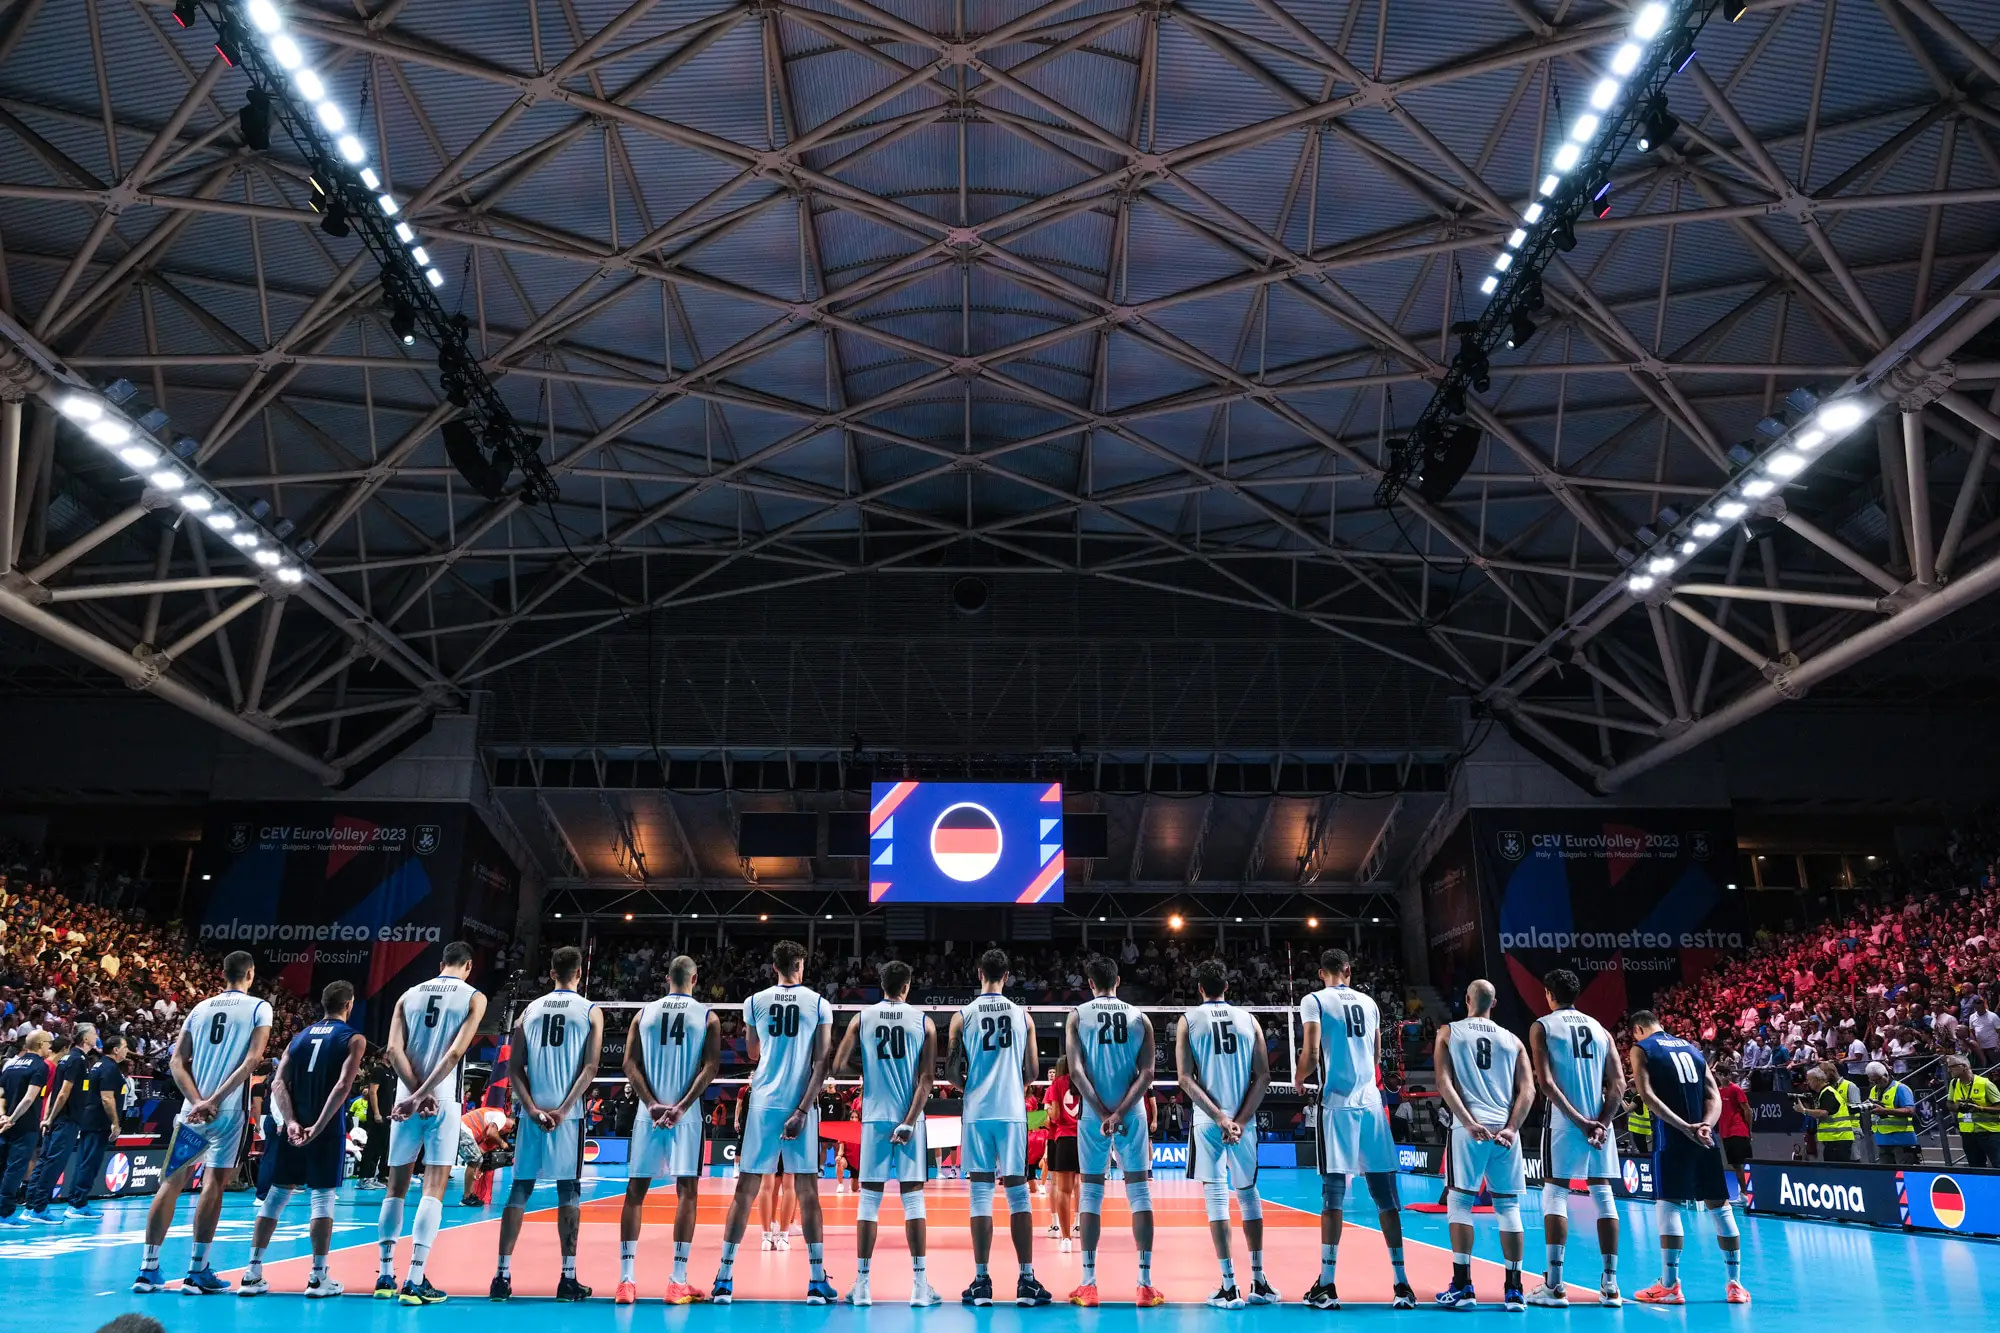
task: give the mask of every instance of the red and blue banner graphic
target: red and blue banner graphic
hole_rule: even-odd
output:
[[[1060,783],[957,783],[912,781],[874,783],[870,819],[870,902],[1053,903],[1062,901],[1064,876],[1062,792]]]
[[[2000,1235],[2000,1171],[1969,1169],[1938,1172],[1909,1169],[1898,1173],[1898,1200],[1903,1222],[1908,1227],[1973,1235]]]
[[[475,965],[474,984],[488,986],[487,965],[511,944],[520,876],[471,807],[464,805],[378,803],[289,803],[217,807],[211,816],[198,861],[207,895],[191,914],[199,941],[220,949],[244,949],[256,956],[260,980],[306,996],[339,978],[356,986],[355,1023],[376,1038],[387,1032],[390,999],[436,972],[444,944],[463,937],[485,956]]]

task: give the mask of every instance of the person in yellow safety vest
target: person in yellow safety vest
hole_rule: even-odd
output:
[[[1651,1155],[1653,1144],[1653,1119],[1651,1111],[1628,1086],[1624,1099],[1627,1113],[1627,1127],[1633,1154],[1639,1156]]]
[[[1914,1096],[1907,1086],[1894,1079],[1882,1061],[1870,1061],[1864,1069],[1871,1085],[1867,1094],[1871,1107],[1871,1135],[1875,1148],[1875,1160],[1880,1163],[1908,1166],[1920,1166],[1921,1158],[1916,1128],[1916,1106]]]
[[[1823,1066],[1816,1065],[1808,1068],[1806,1076],[1808,1092],[1795,1097],[1798,1111],[1818,1124],[1816,1135],[1822,1162],[1852,1162],[1855,1135],[1858,1127],[1858,1117],[1848,1101],[1843,1087],[1845,1079],[1838,1084],[1830,1080]]]
[[[1957,1114],[1958,1129],[1967,1165],[1981,1167],[2000,1166],[2000,1087],[1987,1077],[1974,1073],[1970,1062],[1965,1056],[1953,1055],[1946,1058],[1945,1067],[1950,1080],[1949,1093],[1952,1108]]]

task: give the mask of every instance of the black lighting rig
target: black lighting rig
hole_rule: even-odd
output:
[[[1426,500],[1442,501],[1469,468],[1484,432],[1465,418],[1467,396],[1491,389],[1490,359],[1495,350],[1520,348],[1532,337],[1545,304],[1541,274],[1557,255],[1576,247],[1575,226],[1587,211],[1600,218],[1607,213],[1613,166],[1629,144],[1643,153],[1659,150],[1680,126],[1667,105],[1666,86],[1695,54],[1695,38],[1718,10],[1732,22],[1746,11],[1745,0],[1657,0],[1635,7],[1634,31],[1613,56],[1610,75],[1599,86],[1612,85],[1616,92],[1602,107],[1594,96],[1585,115],[1595,126],[1581,141],[1571,133],[1481,289],[1491,298],[1479,316],[1450,326],[1459,348],[1433,395],[1406,436],[1389,440],[1389,457],[1375,493],[1377,506],[1390,508],[1413,479]],[[1617,68],[1625,58],[1633,62],[1628,70]],[[1636,59],[1624,54],[1636,47]]]
[[[554,504],[558,484],[470,349],[467,317],[447,311],[436,295],[444,280],[428,260],[393,196],[381,188],[356,138],[324,123],[343,124],[345,113],[328,111],[326,98],[309,99],[300,85],[325,89],[284,28],[282,13],[268,0],[177,0],[171,12],[184,29],[205,18],[215,32],[215,49],[229,65],[242,71],[251,86],[238,124],[247,147],[269,149],[273,125],[282,130],[310,170],[311,203],[324,233],[339,240],[355,234],[380,264],[380,285],[393,333],[404,346],[413,346],[420,333],[436,347],[441,389],[459,414],[440,427],[450,461],[473,488],[490,499],[501,499],[514,469],[523,475],[518,494],[525,502]]]

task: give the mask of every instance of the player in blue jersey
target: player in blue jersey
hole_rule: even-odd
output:
[[[248,1129],[248,1080],[264,1058],[272,1022],[271,1004],[249,993],[256,974],[253,956],[237,950],[223,959],[224,991],[197,1004],[189,1012],[174,1047],[169,1070],[186,1102],[176,1121],[164,1176],[148,1210],[143,1265],[131,1288],[140,1294],[167,1290],[159,1266],[162,1247],[188,1179],[197,1164],[205,1166],[202,1187],[193,1220],[193,1247],[190,1269],[179,1290],[188,1295],[226,1293],[231,1287],[215,1275],[208,1258],[224,1195],[235,1175]]]
[[[627,1188],[621,1216],[621,1276],[615,1303],[631,1304],[636,1300],[635,1263],[645,1198],[655,1177],[669,1175],[676,1185],[673,1273],[664,1295],[668,1304],[687,1304],[707,1298],[705,1293],[687,1283],[687,1268],[696,1226],[703,1147],[702,1096],[720,1067],[720,1019],[694,996],[698,970],[693,958],[680,954],[668,964],[669,993],[638,1010],[627,1031],[623,1068],[640,1105],[634,1120]]]
[[[1016,1305],[1047,1305],[1052,1297],[1035,1276],[1032,1262],[1033,1222],[1026,1176],[1026,1087],[1037,1077],[1039,1066],[1034,1026],[1025,1010],[1003,994],[1010,977],[1010,962],[1004,950],[988,949],[979,959],[982,993],[953,1016],[950,1024],[947,1069],[962,1056],[966,1070],[961,1121],[961,1158],[969,1178],[970,1227],[976,1276],[961,1298],[966,1305],[989,1306],[994,1298],[988,1263],[993,1236],[992,1203],[996,1178],[1006,1192],[1011,1234],[1019,1265]]]
[[[825,1274],[823,1216],[818,1193],[819,1141],[816,1097],[824,1082],[831,1048],[832,1008],[824,998],[802,984],[806,950],[793,940],[780,940],[771,950],[777,983],[746,1000],[743,1009],[749,1053],[755,1067],[748,1089],[737,1185],[726,1217],[722,1257],[710,1298],[720,1305],[733,1302],[733,1266],[752,1205],[768,1173],[790,1174],[809,1253],[808,1304],[825,1305],[839,1298]]]
[[[1083,969],[1094,998],[1078,1006],[1067,1021],[1066,1046],[1070,1076],[1084,1108],[1079,1116],[1078,1150],[1083,1182],[1078,1199],[1083,1255],[1081,1281],[1070,1297],[1073,1304],[1091,1308],[1099,1304],[1096,1264],[1105,1181],[1113,1159],[1122,1173],[1138,1261],[1135,1303],[1141,1307],[1164,1305],[1165,1294],[1151,1283],[1154,1219],[1150,1194],[1151,1150],[1144,1099],[1151,1090],[1156,1040],[1147,1015],[1116,997],[1119,976],[1116,963],[1106,956],[1092,956]]]
[[[486,997],[469,983],[474,957],[471,945],[458,940],[444,947],[439,975],[406,990],[394,1009],[385,1055],[398,1080],[397,1100],[387,1113],[390,1121],[389,1176],[377,1219],[379,1266],[373,1296],[412,1305],[436,1304],[447,1297],[428,1280],[427,1257],[441,1226],[443,1199],[458,1152],[463,1091],[463,1057],[477,1033],[486,1009]],[[412,1256],[408,1274],[399,1291],[394,1275],[394,1255],[401,1228],[406,1195],[419,1155],[423,1160],[423,1186],[412,1229]]]
[[[1226,1001],[1227,969],[1220,961],[1208,960],[1198,965],[1193,975],[1203,1002],[1185,1014],[1176,1036],[1176,1065],[1181,1089],[1195,1109],[1189,1141],[1189,1175],[1201,1182],[1211,1237],[1221,1269],[1222,1285],[1208,1301],[1215,1308],[1237,1309],[1247,1304],[1275,1304],[1281,1297],[1264,1275],[1262,1209],[1257,1187],[1257,1139],[1255,1115],[1271,1080],[1263,1030],[1254,1015]],[[1229,1230],[1229,1193],[1236,1190],[1252,1268],[1251,1290],[1246,1300],[1236,1283]]]
[[[1544,1285],[1528,1296],[1528,1303],[1543,1308],[1563,1308],[1569,1304],[1563,1277],[1571,1181],[1585,1179],[1595,1208],[1603,1267],[1600,1302],[1613,1309],[1623,1304],[1617,1279],[1619,1228],[1613,1187],[1619,1171],[1613,1126],[1624,1099],[1624,1072],[1610,1035],[1597,1021],[1574,1007],[1582,985],[1574,971],[1556,968],[1543,979],[1550,1011],[1530,1027],[1529,1044],[1539,1090],[1548,1107],[1543,1152],[1545,1178],[1541,1192],[1547,1260]]]
[[[587,1300],[591,1290],[576,1279],[576,1251],[580,1225],[583,1099],[597,1071],[602,1042],[604,1012],[576,991],[582,972],[582,951],[571,945],[554,950],[550,972],[557,988],[527,1005],[517,1020],[510,1042],[508,1080],[520,1108],[514,1178],[500,1224],[497,1271],[488,1291],[490,1300],[511,1298],[511,1261],[528,1201],[539,1181],[555,1182],[558,1204],[558,1233],[563,1269],[554,1297],[559,1301]]]
[[[894,1180],[898,1185],[907,1241],[913,1264],[912,1307],[929,1307],[942,1302],[926,1278],[927,1236],[924,1188],[929,1164],[923,1112],[931,1094],[937,1035],[933,1021],[906,1001],[913,971],[906,962],[889,961],[879,971],[883,999],[858,1013],[843,1035],[829,1069],[838,1075],[858,1053],[862,1072],[862,1136],[859,1155],[857,1225],[857,1275],[847,1302],[857,1306],[871,1305],[870,1272],[885,1185]]]
[[[1679,1264],[1684,1242],[1683,1213],[1693,1202],[1702,1202],[1715,1222],[1727,1276],[1725,1299],[1732,1304],[1749,1304],[1751,1297],[1741,1282],[1741,1242],[1728,1191],[1723,1153],[1714,1132],[1723,1108],[1719,1088],[1698,1045],[1664,1032],[1653,1013],[1641,1009],[1629,1016],[1633,1047],[1633,1079],[1636,1092],[1652,1112],[1657,1124],[1653,1172],[1664,1271],[1659,1283],[1635,1294],[1643,1304],[1684,1305],[1679,1279]]]
[[[366,1037],[347,1022],[354,1000],[354,986],[345,980],[329,983],[322,992],[322,1019],[301,1031],[286,1048],[271,1083],[260,1184],[265,1188],[253,1234],[250,1262],[237,1291],[247,1298],[270,1290],[263,1274],[263,1256],[294,1190],[310,1189],[312,1271],[304,1293],[310,1299],[342,1296],[342,1286],[327,1273],[336,1194],[345,1170],[346,1124],[344,1109],[366,1051]]]

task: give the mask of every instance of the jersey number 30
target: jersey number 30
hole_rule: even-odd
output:
[[[797,1004],[781,1004],[772,1007],[765,1027],[769,1036],[798,1036],[800,1025],[800,1012]]]

